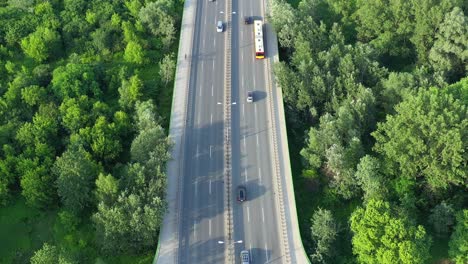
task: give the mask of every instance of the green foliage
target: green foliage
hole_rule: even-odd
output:
[[[47,168],[46,164],[39,164],[38,160],[23,159],[19,161],[19,170],[21,174],[21,178],[20,183],[22,190],[22,194],[25,198],[26,202],[29,206],[38,207],[45,207],[51,204],[55,197],[55,189],[53,186],[55,178],[51,174]]]
[[[62,118],[62,122],[65,127],[71,132],[77,132],[81,128],[83,128],[89,125],[90,118],[89,113],[91,109],[91,103],[86,95],[83,95],[77,98],[65,98],[62,103],[60,107],[59,107]]]
[[[34,264],[40,264],[55,263],[59,263],[59,253],[56,247],[50,245],[46,243],[44,243],[43,247],[39,250],[35,252],[34,256],[31,259],[31,263]]]
[[[90,155],[82,147],[69,149],[63,153],[61,157],[57,158],[54,165],[54,172],[57,178],[56,182],[58,194],[60,197],[65,209],[76,214],[80,214],[93,203],[93,190],[95,179],[97,178],[100,168],[92,159]]]
[[[410,224],[403,218],[394,215],[391,211],[389,203],[379,200],[371,200],[367,203],[365,208],[358,208],[352,215],[350,219],[351,225],[351,229],[354,234],[352,241],[353,247],[353,251],[360,263],[425,263],[429,255],[430,240],[422,226],[414,226]]]
[[[117,158],[121,151],[122,151],[122,147],[118,133],[115,123],[109,123],[104,116],[100,116],[96,121],[95,125],[92,127],[89,135],[91,148],[95,156],[105,161],[111,161],[116,158]]]
[[[468,73],[468,41],[466,37],[468,34],[468,19],[460,8],[456,7],[449,13],[447,13],[439,28],[434,45],[430,51],[429,58],[431,61],[434,68],[442,73],[449,81],[455,81],[464,76]]]
[[[411,56],[411,47],[408,45],[412,30],[412,25],[411,20],[412,18],[410,1],[392,0],[385,1],[373,0],[368,1],[358,0],[357,3],[358,8],[356,12],[356,19],[358,39],[365,42],[370,42],[380,53],[392,56],[398,56],[402,58],[407,58]]]
[[[95,194],[98,202],[102,202],[105,205],[109,205],[115,203],[117,199],[119,188],[119,180],[115,179],[111,174],[105,175],[101,173],[100,173],[98,177],[95,182],[96,186]]]
[[[54,30],[44,27],[39,27],[36,31],[21,41],[21,45],[25,53],[26,54],[37,61],[40,62],[44,61],[54,55],[54,52],[59,49],[60,35]]]
[[[121,87],[119,87],[119,95],[120,93],[119,103],[122,107],[126,109],[130,109],[133,108],[134,104],[141,99],[143,87],[144,85],[142,81],[139,77],[138,75],[133,75],[128,81],[123,79]]]
[[[46,101],[46,97],[47,93],[46,89],[37,85],[33,85],[23,88],[21,91],[21,96],[24,102],[30,106],[36,106],[40,104],[42,102]]]
[[[312,237],[315,242],[316,246],[315,252],[312,256],[312,260],[321,263],[327,263],[326,259],[330,259],[333,255],[333,251],[332,246],[337,236],[338,231],[338,227],[330,211],[319,208],[314,212],[312,219],[311,218],[312,224],[311,229]]]
[[[369,0],[310,0],[294,1],[274,0],[271,6],[272,15],[268,19],[277,32],[281,61],[274,66],[276,81],[282,90],[291,138],[305,138],[305,143],[300,153],[303,158],[302,167],[296,169],[296,173],[311,170],[320,173],[313,181],[296,176],[294,184],[303,190],[297,195],[308,208],[301,217],[301,231],[308,233],[312,208],[333,206],[337,213],[351,208],[361,201],[367,204],[374,199],[387,199],[398,202],[399,215],[393,214],[393,219],[405,215],[403,222],[415,227],[422,219],[429,219],[439,227],[429,228],[430,235],[438,235],[438,250],[431,251],[432,261],[447,257],[445,245],[447,244],[443,221],[447,220],[445,228],[450,232],[450,215],[434,211],[432,218],[429,213],[434,206],[444,201],[450,202],[454,210],[460,210],[460,206],[466,203],[466,161],[466,105],[468,94],[467,79],[448,87],[466,75],[466,25],[466,3],[460,0]],[[389,255],[381,259],[374,258],[374,263],[385,263],[383,259],[395,263],[423,261],[417,253],[413,256],[412,245],[405,242],[396,256],[393,251],[385,250]],[[351,255],[351,236],[346,230],[333,248],[336,252],[332,262],[341,263],[357,262]],[[315,255],[315,249],[309,236],[303,234],[308,254]],[[400,228],[402,222],[392,225],[382,221],[383,228]],[[369,241],[366,246],[378,246],[381,241]],[[408,241],[418,242],[409,235]],[[293,8],[288,2],[298,6]]]
[[[6,205],[10,198],[10,193],[9,186],[15,182],[15,166],[17,162],[17,158],[15,156],[15,152],[12,146],[5,144],[2,149],[3,155],[2,159],[0,159],[0,176],[1,174],[0,181],[0,207]]]
[[[421,177],[432,190],[446,190],[451,185],[461,185],[467,180],[466,154],[463,150],[467,148],[467,140],[468,122],[466,105],[449,94],[442,93],[435,89],[420,91],[416,95],[410,96],[396,107],[397,115],[387,116],[386,122],[379,124],[377,131],[372,134],[376,139],[375,150],[382,154],[386,157],[386,162],[393,164],[398,169],[400,176],[412,179]]]
[[[433,226],[438,236],[443,236],[448,234],[451,227],[453,226],[454,222],[454,211],[453,207],[449,204],[442,202],[436,206],[431,210],[431,214],[429,217],[429,221]]]
[[[156,36],[161,38],[163,45],[166,49],[170,47],[174,40],[176,31],[175,24],[176,19],[174,9],[174,1],[166,0],[158,0],[154,2],[149,2],[146,6],[140,9],[139,13],[139,17],[141,21],[148,27],[152,34]]]
[[[372,110],[375,104],[375,100],[370,90],[361,87],[359,94],[356,95],[358,99],[347,99],[337,110],[336,118],[329,114],[323,115],[320,119],[320,125],[318,129],[312,127],[309,132],[308,145],[301,151],[301,155],[305,158],[313,168],[319,168],[324,165],[327,172],[333,176],[333,185],[343,197],[348,199],[354,196],[357,190],[356,180],[354,178],[355,168],[363,153],[362,137],[372,128]]]
[[[57,67],[53,72],[52,84],[52,88],[55,94],[59,98],[78,97],[82,95],[86,95],[91,96],[98,98],[102,93],[96,80],[97,79],[94,72],[93,68],[89,65],[83,64],[69,63],[66,65]]]
[[[450,258],[458,264],[466,263],[468,260],[468,210],[464,209],[457,213],[456,220],[456,225],[452,234],[449,244],[449,254]]]
[[[159,74],[162,80],[166,86],[170,82],[174,80],[174,78],[176,67],[176,63],[174,54],[168,54],[166,55],[165,55],[161,62],[159,64]]]
[[[418,56],[418,60],[420,64],[427,64],[429,51],[433,47],[436,36],[437,30],[442,22],[445,14],[449,12],[456,6],[460,6],[461,1],[457,0],[412,0],[412,12],[414,16],[414,32],[410,39],[414,45]]]
[[[33,257],[31,259],[31,264],[48,264],[52,263],[63,264],[71,264],[76,263],[67,257],[61,251],[60,253],[60,249],[55,246],[49,245],[48,243],[44,243],[42,248],[35,252]]]
[[[21,193],[29,207],[36,215],[16,219],[13,233],[3,232],[11,226],[3,222],[6,211],[1,213],[0,244],[0,263],[27,263],[30,256],[46,242],[54,241],[56,247],[48,246],[36,255],[57,252],[48,263],[66,263],[70,252],[78,263],[92,263],[100,260],[111,263],[123,263],[129,260],[148,260],[148,252],[154,251],[160,220],[164,212],[165,165],[169,146],[165,132],[159,123],[161,114],[168,121],[171,89],[157,90],[144,88],[171,84],[175,67],[174,56],[163,56],[177,51],[177,47],[173,45],[181,19],[182,2],[162,0],[154,1],[128,0],[111,1],[59,0],[48,1],[8,0],[0,3],[0,147],[0,206],[8,206],[17,193]],[[110,258],[98,258],[103,253],[96,245],[96,230],[90,224],[89,216],[96,213],[98,203],[127,212],[122,222],[131,219],[134,211],[152,208],[153,212],[141,213],[140,221],[147,225],[149,235],[145,246],[132,248],[121,247],[122,256],[114,255]],[[157,105],[151,105],[151,118],[145,121],[151,126],[141,131],[133,121],[137,103],[144,98],[156,98]],[[135,149],[143,149],[141,142],[158,143],[141,164],[128,163],[132,158],[132,142],[138,134],[140,143],[135,143]],[[157,6],[157,13],[146,12],[159,21],[141,21],[139,9]],[[135,223],[127,229],[138,242],[139,225]],[[36,209],[47,211],[47,222]],[[134,168],[129,173],[136,176],[123,176],[129,167]],[[57,221],[55,210],[61,206]],[[157,31],[157,36],[151,32],[150,25]],[[142,255],[129,258],[129,253]],[[123,198],[119,205],[118,196]]]
[[[141,45],[138,43],[134,41],[129,41],[125,49],[124,59],[128,62],[137,64],[141,65],[145,63],[146,61],[145,56],[146,56],[144,51]]]
[[[379,160],[373,157],[367,155],[360,159],[355,176],[360,186],[363,191],[363,197],[366,202],[372,199],[385,199],[388,192],[387,185],[387,181],[384,174]]]
[[[164,202],[158,197],[149,197],[145,194],[130,194],[123,192],[118,198],[117,202],[110,206],[106,206],[102,201],[98,206],[98,212],[92,216],[96,225],[98,240],[104,251],[109,253],[132,252],[140,252],[154,247],[157,240],[157,231],[162,221],[162,217],[165,206]]]

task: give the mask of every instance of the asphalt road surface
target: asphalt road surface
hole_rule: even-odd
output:
[[[225,33],[216,33],[216,22],[220,20],[226,23],[225,0],[219,0],[212,2],[201,0],[197,3],[192,55],[191,53],[190,91],[188,98],[188,119],[185,137],[185,161],[182,191],[182,207],[179,237],[179,263],[224,263],[226,244],[219,244],[218,241],[229,243],[240,240],[244,242],[235,245],[235,257],[238,264],[240,251],[246,249],[250,251],[252,263],[283,263],[279,231],[278,214],[275,204],[273,184],[270,135],[271,124],[267,110],[267,100],[268,94],[266,84],[266,61],[254,59],[253,25],[244,25],[243,16],[263,17],[262,1],[254,0],[246,0],[232,1],[232,55],[231,59],[232,97],[232,137],[232,189],[234,232],[232,241],[228,241],[224,230],[224,188],[223,184],[224,160],[223,136],[224,126],[223,114],[225,71],[224,62]],[[236,189],[241,185],[247,188],[247,202],[236,203]],[[254,91],[254,103],[246,103],[247,91]]]

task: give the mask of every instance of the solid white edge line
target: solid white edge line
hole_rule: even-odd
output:
[[[259,138],[257,133],[256,135],[256,140],[257,148],[259,145]]]
[[[209,183],[209,194],[213,193],[212,192],[212,187],[211,189],[212,181],[210,178]]]

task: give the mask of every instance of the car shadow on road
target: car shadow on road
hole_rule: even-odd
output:
[[[253,263],[282,263],[283,259],[279,258],[275,259],[271,259],[272,250],[267,250],[264,248],[251,248],[250,251],[250,262]]]
[[[267,95],[267,93],[263,91],[255,90],[254,91],[254,101],[260,101],[265,99]]]

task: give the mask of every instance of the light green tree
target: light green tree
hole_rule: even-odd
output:
[[[145,58],[145,53],[142,47],[139,43],[134,41],[129,41],[125,49],[124,55],[124,59],[128,62],[138,64],[140,65],[145,63],[146,59]]]
[[[132,108],[135,103],[140,100],[143,94],[142,92],[144,84],[137,74],[132,76],[129,80],[123,80],[122,83],[121,87],[119,87],[119,95],[120,93],[119,104],[123,107],[128,109]]]
[[[350,219],[351,227],[353,234],[352,242],[354,255],[357,255],[357,259],[359,263],[391,264],[396,263],[424,263],[430,256],[429,251],[431,240],[427,235],[424,227],[411,225],[406,219],[396,216],[391,210],[389,203],[381,200],[370,200],[365,207],[356,209],[352,214]]]
[[[159,75],[163,81],[165,85],[174,80],[175,71],[176,67],[176,63],[173,52],[170,54],[165,55],[161,62],[159,64]]]
[[[119,181],[110,174],[104,175],[106,174],[100,173],[98,177],[95,182],[96,186],[95,193],[98,203],[102,203],[106,205],[110,205],[114,203],[117,199],[119,192]]]
[[[408,97],[396,107],[396,114],[387,116],[386,122],[380,123],[377,130],[372,135],[376,138],[375,150],[385,156],[385,162],[397,169],[395,173],[405,178],[412,180],[420,178],[433,190],[445,190],[451,185],[461,185],[466,183],[467,177],[467,155],[465,151],[468,146],[468,120],[466,104],[446,93],[446,88],[441,90],[435,89],[420,90],[417,94]]]
[[[60,35],[54,30],[50,29],[46,27],[38,27],[36,31],[31,34],[21,41],[21,46],[26,55],[27,55],[39,62],[44,61],[52,56],[59,48],[60,39]]]

